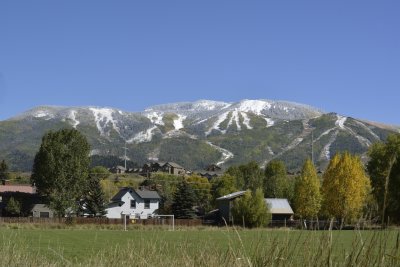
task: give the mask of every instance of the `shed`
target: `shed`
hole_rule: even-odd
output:
[[[54,211],[51,209],[45,204],[35,204],[32,209],[31,212],[32,212],[32,216],[38,218],[53,218],[54,216]]]
[[[265,201],[269,208],[269,210],[272,216],[272,220],[289,220],[293,218],[294,213],[287,199],[273,198],[266,198]]]

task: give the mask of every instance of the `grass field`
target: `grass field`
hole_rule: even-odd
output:
[[[399,249],[399,231],[308,231],[286,230],[234,230],[230,228],[202,228],[196,229],[184,228],[173,231],[145,228],[126,231],[116,230],[82,229],[73,228],[69,229],[11,229],[7,227],[0,227],[0,265],[5,266],[78,266],[120,266],[124,265],[133,266],[396,266],[400,266]]]

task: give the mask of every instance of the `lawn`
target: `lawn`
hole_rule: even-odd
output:
[[[0,240],[2,247],[0,251],[0,257],[8,260],[7,266],[17,266],[20,261],[24,260],[30,262],[32,266],[39,265],[49,266],[54,265],[112,266],[126,264],[133,266],[202,266],[233,266],[263,266],[273,264],[277,266],[306,266],[310,264],[320,262],[316,266],[327,265],[329,261],[336,266],[341,266],[351,259],[355,262],[351,266],[367,266],[365,261],[360,260],[370,257],[368,261],[378,263],[384,258],[388,263],[380,266],[391,266],[395,263],[400,264],[398,243],[399,236],[397,231],[319,231],[273,230],[264,229],[254,230],[236,230],[225,228],[184,228],[173,231],[158,229],[143,228],[125,231],[119,230],[81,229],[74,228],[70,229],[12,229],[0,226]]]

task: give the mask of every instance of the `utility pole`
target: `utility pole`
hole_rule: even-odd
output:
[[[313,145],[314,141],[313,143],[313,129],[311,132],[311,159],[314,166],[314,158]]]
[[[126,146],[126,142],[124,148],[123,146],[124,152],[124,161],[125,165],[124,166],[126,171],[127,165],[126,166],[127,157],[127,152],[128,148]]]

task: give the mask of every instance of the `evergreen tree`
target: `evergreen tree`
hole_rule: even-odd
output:
[[[290,198],[289,194],[288,196],[289,185],[286,168],[284,162],[278,160],[274,160],[269,162],[266,167],[264,173],[265,176],[263,185],[264,193],[265,197],[270,198]]]
[[[176,191],[174,195],[172,206],[172,211],[176,218],[185,219],[190,219],[195,218],[195,213],[193,209],[193,207],[195,204],[196,198],[195,200],[195,195],[192,188],[191,187],[186,181],[181,181],[183,182],[179,183]]]
[[[11,196],[5,208],[5,210],[9,215],[14,216],[19,216],[21,213],[21,206],[20,202],[12,197]]]
[[[356,156],[353,156],[346,152],[342,155],[338,154],[332,158],[323,176],[323,186],[322,184],[323,200],[322,211],[327,216],[339,219],[341,222],[352,221],[359,218],[366,203],[370,190],[370,183],[369,179],[366,175],[360,158]]]
[[[76,212],[78,211],[78,202],[82,197],[86,188],[89,169],[90,158],[89,157],[90,147],[85,137],[74,129],[63,129],[55,132],[51,131],[44,135],[39,151],[35,156],[31,181],[36,185],[39,194],[49,199],[51,209],[56,211],[58,216],[63,217],[66,213],[67,209],[71,209]]]
[[[256,227],[263,227],[267,226],[271,218],[271,214],[269,213],[269,209],[265,201],[263,191],[260,189],[258,189],[254,192],[248,191],[241,197],[234,200],[231,212],[232,212],[233,219],[235,224],[240,225],[251,228]]]
[[[210,191],[211,189],[211,185],[207,178],[196,175],[190,175],[186,180],[191,186],[193,188],[195,196],[196,202],[195,200],[195,204],[199,209],[199,213],[204,213],[211,208],[211,204],[210,204],[212,196]]]
[[[303,218],[308,219],[312,219],[316,218],[321,207],[322,198],[320,191],[320,184],[315,167],[309,158],[305,163],[302,169],[301,175],[296,178],[294,200],[295,214]]]
[[[105,205],[106,204],[105,195],[103,191],[102,187],[100,183],[100,178],[96,176],[90,175],[89,178],[88,183],[85,194],[83,198],[83,206],[86,213],[93,217],[101,217],[105,215],[106,214]]]

